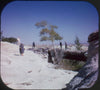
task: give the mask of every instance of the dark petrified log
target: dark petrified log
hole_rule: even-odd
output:
[[[68,52],[64,52],[63,57],[63,59],[67,59],[79,61],[86,61],[87,60],[87,56],[85,56],[85,52],[79,52],[81,53],[77,52],[72,52],[66,51]]]
[[[87,59],[87,55],[86,57],[85,52],[74,52],[64,51],[61,49],[56,49],[54,50],[50,50],[50,52],[49,50],[50,54],[48,54],[48,56],[54,58],[54,64],[59,64],[61,60],[66,59],[80,61],[86,61]],[[50,55],[52,56],[49,56]],[[48,59],[49,59],[49,58],[48,57]]]
[[[53,63],[51,52],[48,50],[48,61],[49,63]]]

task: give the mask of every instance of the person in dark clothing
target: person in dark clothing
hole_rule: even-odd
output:
[[[25,49],[23,44],[21,43],[19,47],[20,55],[24,56],[23,55]]]
[[[60,42],[60,47],[62,50],[62,42]]]
[[[35,42],[33,42],[32,47],[33,52],[35,52],[35,49],[34,51],[35,47]]]
[[[67,50],[67,43],[65,41],[65,50]]]
[[[34,41],[32,47],[35,48],[35,43]]]

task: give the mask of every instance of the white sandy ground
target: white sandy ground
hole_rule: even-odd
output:
[[[26,49],[24,55],[25,56],[20,56],[19,52],[19,48],[18,45],[11,44],[6,42],[1,42],[1,77],[4,83],[9,87],[15,89],[61,89],[67,86],[64,85],[66,84],[78,73],[76,72],[67,70],[55,69],[55,65],[51,64],[47,62],[47,59],[44,59],[39,55],[33,52]]]

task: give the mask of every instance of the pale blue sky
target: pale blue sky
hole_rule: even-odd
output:
[[[98,13],[96,9],[93,5],[88,2],[82,1],[15,1],[10,3],[3,9],[1,16],[1,31],[3,31],[3,35],[7,37],[18,37],[20,38],[22,43],[31,45],[34,40],[37,43],[43,43],[39,41],[41,40],[40,39],[39,35],[40,29],[36,28],[35,23],[38,22],[45,20],[46,21],[50,24],[58,26],[58,29],[54,30],[57,31],[63,38],[62,42],[66,41],[69,43],[74,43],[75,37],[77,36],[79,37],[81,42],[84,43],[86,43],[88,38],[88,35],[93,32],[99,29],[99,20]]]

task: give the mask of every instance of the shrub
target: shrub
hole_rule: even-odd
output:
[[[17,39],[13,37],[8,37],[10,38],[4,37],[3,36],[2,41],[4,41],[12,43],[16,43],[17,41]]]
[[[76,47],[77,50],[81,50],[81,48],[82,46],[78,37],[76,37],[75,42],[74,40]]]
[[[57,68],[62,68],[66,70],[78,71],[83,67],[86,62],[82,61],[79,61],[67,59],[63,59],[61,63]]]

